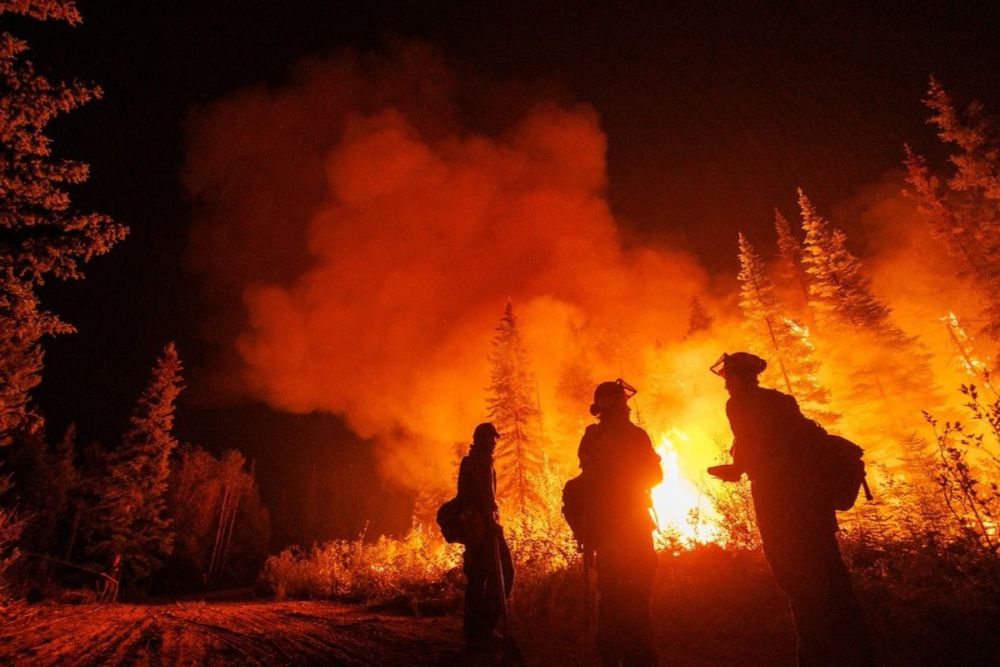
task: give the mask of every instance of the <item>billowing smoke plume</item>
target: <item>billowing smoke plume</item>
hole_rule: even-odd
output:
[[[186,185],[198,205],[190,251],[191,266],[203,276],[212,313],[204,333],[217,344],[217,381],[231,394],[255,397],[283,411],[341,413],[359,435],[374,439],[384,475],[409,488],[441,487],[452,475],[456,444],[466,442],[475,424],[485,419],[491,338],[508,301],[512,302],[534,373],[550,457],[570,469],[595,382],[622,376],[640,388],[635,414],[657,442],[670,435],[681,471],[692,481],[730,444],[721,384],[706,368],[721,351],[751,348],[769,357],[768,345],[744,336],[736,303],[735,264],[720,298],[697,263],[682,251],[626,243],[606,201],[606,138],[593,108],[556,102],[523,89],[484,84],[457,73],[433,49],[411,43],[379,56],[342,55],[305,64],[282,87],[246,89],[200,110],[192,119]],[[936,408],[940,395],[967,380],[954,334],[941,318],[953,310],[972,330],[981,305],[912,202],[901,195],[902,175],[897,173],[842,202],[816,202],[835,227],[844,227],[878,298],[892,309],[892,326],[920,338],[909,359],[882,355],[884,342],[856,335],[839,338],[814,327],[821,355],[818,382],[831,391],[838,430],[859,439],[882,464],[903,453],[883,422],[891,401],[898,432],[920,435],[927,429],[919,410]],[[873,377],[905,378],[909,366],[931,368],[934,380],[901,399],[892,385],[871,396],[857,394],[858,368]],[[714,327],[691,327],[692,300],[707,305]],[[767,229],[768,221],[734,221],[731,246],[736,254],[736,229]],[[774,256],[774,236],[749,233],[765,256]],[[788,313],[809,322],[809,314],[792,293]]]
[[[394,480],[413,487],[447,478],[455,443],[466,441],[475,423],[484,420],[490,338],[508,300],[514,305],[538,382],[539,399],[550,431],[573,430],[583,422],[593,382],[622,375],[641,385],[654,350],[686,335],[691,297],[705,290],[699,266],[684,253],[625,246],[606,199],[605,136],[591,107],[554,104],[543,99],[509,105],[518,111],[498,125],[493,99],[461,100],[459,78],[432,49],[408,44],[383,57],[340,56],[304,65],[287,86],[246,90],[201,110],[192,120],[186,185],[200,207],[192,239],[191,263],[204,277],[217,314],[208,325],[224,356],[221,374],[228,386],[294,413],[320,410],[343,414],[357,434],[377,440],[382,468]],[[570,458],[575,450],[565,447],[556,457]],[[712,360],[697,358],[698,374]]]

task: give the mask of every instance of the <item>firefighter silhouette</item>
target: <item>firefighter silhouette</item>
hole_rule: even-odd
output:
[[[725,407],[734,438],[731,465],[712,467],[708,472],[726,481],[738,481],[744,472],[750,479],[754,507],[765,556],[778,586],[788,597],[798,637],[798,664],[802,666],[876,665],[869,638],[835,534],[838,529],[834,508],[816,494],[807,473],[811,446],[827,434],[821,427],[803,415],[793,397],[758,385],[758,376],[768,366],[764,360],[746,351],[723,355],[711,368],[723,378],[730,397]]]
[[[463,632],[468,648],[472,650],[490,649],[496,637],[494,633],[510,592],[514,574],[511,557],[500,523],[495,495],[496,479],[493,464],[493,454],[496,442],[500,435],[492,423],[482,423],[475,428],[472,445],[460,465],[457,497],[464,509],[462,518],[466,537],[463,570],[467,580],[463,621]]]
[[[588,547],[596,552],[598,603],[597,645],[603,665],[656,665],[657,659],[652,637],[649,601],[657,560],[652,541],[652,529],[650,489],[663,481],[660,461],[646,432],[631,422],[627,401],[636,391],[622,380],[598,384],[590,411],[600,421],[587,427],[579,445],[580,478],[589,498],[591,532]]]

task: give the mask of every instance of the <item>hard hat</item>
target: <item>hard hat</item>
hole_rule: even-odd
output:
[[[475,429],[473,436],[473,441],[479,441],[487,437],[499,438],[500,434],[492,423],[487,422],[479,424]]]
[[[763,359],[751,353],[741,351],[731,354],[725,353],[709,368],[713,373],[725,378],[727,374],[742,375],[751,375],[755,377],[765,370],[767,366],[767,362]]]
[[[608,381],[600,383],[595,389],[593,403],[590,407],[590,413],[595,416],[599,415],[606,407],[618,401],[625,402],[632,396],[637,393],[636,389],[620,378],[614,381]]]

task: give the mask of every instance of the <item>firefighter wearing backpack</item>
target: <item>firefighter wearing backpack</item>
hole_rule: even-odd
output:
[[[788,596],[798,638],[798,665],[876,665],[867,633],[835,535],[838,526],[833,505],[816,490],[823,487],[822,472],[812,465],[827,435],[821,427],[801,414],[794,397],[758,385],[758,375],[767,367],[765,360],[746,352],[723,355],[711,369],[723,378],[730,397],[725,407],[734,437],[732,452],[733,464],[708,469],[711,474],[735,483],[745,472],[751,481],[753,503],[765,555],[778,586]]]
[[[597,584],[599,598],[597,643],[603,665],[647,666],[656,664],[657,660],[652,638],[649,599],[657,562],[653,546],[650,489],[663,481],[660,461],[646,432],[630,421],[627,400],[636,391],[622,381],[598,384],[590,411],[600,422],[587,427],[581,441],[578,454],[581,468],[580,478],[591,508],[589,546],[596,552]]]
[[[499,434],[492,423],[482,423],[475,428],[469,453],[461,461],[458,479],[457,501],[461,507],[465,549],[463,571],[467,580],[463,621],[463,632],[467,647],[473,651],[492,649],[496,639],[494,632],[502,611],[502,595],[509,596],[514,573],[511,556],[499,520],[498,509],[495,497],[496,479],[493,464],[493,454]],[[504,581],[498,580],[500,571]]]

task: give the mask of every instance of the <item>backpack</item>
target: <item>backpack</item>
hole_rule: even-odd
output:
[[[563,491],[563,514],[572,531],[574,538],[581,547],[588,547],[593,546],[594,537],[592,502],[592,492],[582,474],[566,482]]]
[[[463,516],[465,510],[464,503],[460,502],[460,498],[456,497],[441,504],[436,515],[436,519],[446,542],[453,543],[466,544],[468,539],[465,522]]]
[[[839,511],[846,511],[854,506],[860,491],[864,489],[866,499],[872,500],[872,496],[866,480],[865,464],[862,458],[864,452],[862,448],[843,437],[827,433],[821,442],[821,446],[816,458],[818,491],[830,506]]]

